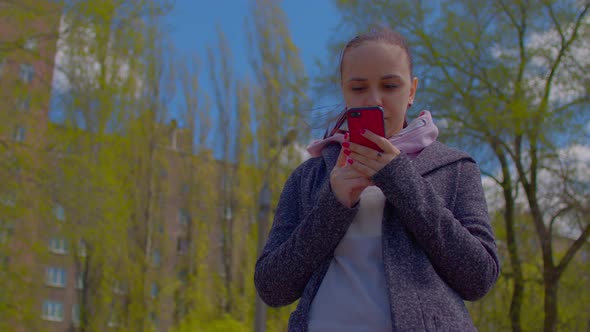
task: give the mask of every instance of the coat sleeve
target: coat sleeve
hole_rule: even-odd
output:
[[[305,210],[302,201],[302,181],[311,181],[309,176],[303,175],[301,166],[288,179],[280,196],[273,223],[263,251],[256,264],[254,278],[255,286],[262,300],[270,306],[275,307],[287,305],[299,299],[312,274],[332,255],[339,242],[344,235],[357,212],[358,207],[348,208],[341,204],[331,190],[328,180],[324,181],[317,194],[317,200],[311,209]]]
[[[500,271],[496,245],[491,225],[478,166],[471,160],[457,161],[458,172],[455,188],[448,188],[455,191],[455,198],[452,211],[447,208],[445,202],[435,190],[431,183],[421,176],[405,154],[401,154],[373,177],[374,183],[382,189],[389,203],[393,205],[401,217],[401,221],[427,255],[439,275],[449,285],[465,300],[476,300],[484,296],[495,283]]]

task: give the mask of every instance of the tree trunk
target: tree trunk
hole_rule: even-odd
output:
[[[553,267],[546,267],[544,274],[544,309],[545,313],[544,326],[544,332],[557,332],[558,314],[558,295],[559,277]]]
[[[522,332],[521,318],[520,320],[524,293],[524,280],[521,262],[518,252],[516,234],[514,227],[515,223],[515,199],[513,191],[513,183],[507,156],[501,148],[497,138],[491,138],[491,145],[497,156],[501,165],[503,178],[502,182],[502,186],[505,203],[504,216],[506,235],[507,247],[510,261],[510,265],[512,269],[513,287],[512,297],[509,312],[510,321],[513,332]]]
[[[510,188],[505,188],[504,192],[506,203],[506,208],[504,214],[505,224],[507,235],[507,244],[510,260],[510,264],[512,268],[513,286],[513,290],[509,313],[511,325],[514,332],[521,332],[522,330],[521,322],[520,318],[524,292],[524,281],[520,258],[518,253],[516,237],[514,227],[514,199]]]

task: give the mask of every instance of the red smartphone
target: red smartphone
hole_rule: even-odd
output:
[[[383,109],[378,106],[374,107],[351,108],[347,110],[347,123],[351,142],[365,146],[381,152],[384,151],[373,142],[361,135],[362,130],[365,129],[384,137],[385,135],[385,130],[383,113]]]

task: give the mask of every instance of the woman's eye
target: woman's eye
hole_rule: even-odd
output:
[[[394,89],[398,87],[397,85],[393,84],[386,84],[383,86],[387,89]]]
[[[352,87],[351,90],[357,92],[359,92],[365,90],[365,87]]]

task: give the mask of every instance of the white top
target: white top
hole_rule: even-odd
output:
[[[316,295],[311,304],[309,320],[309,332],[327,332],[331,331],[352,332],[388,332],[392,331],[389,300],[385,280],[382,256],[382,222],[385,203],[385,197],[379,188],[375,186],[370,186],[365,189],[360,196],[359,211],[343,238],[335,250],[333,259]]]

